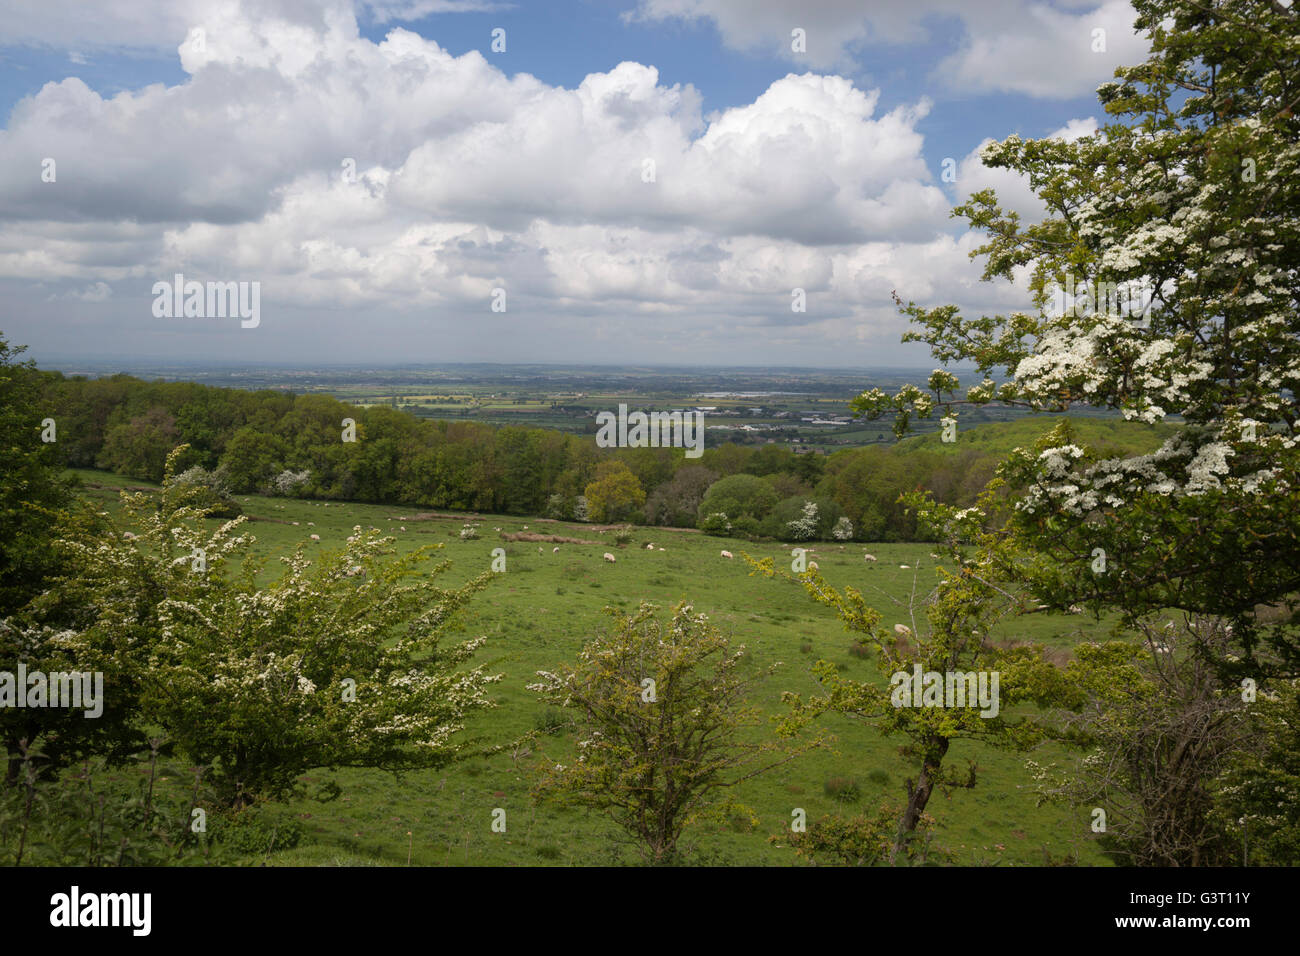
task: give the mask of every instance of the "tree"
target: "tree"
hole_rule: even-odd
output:
[[[1000,469],[1016,504],[1005,531],[1032,557],[1004,570],[1052,609],[1084,604],[1098,614],[1116,611],[1124,624],[1139,630],[1167,608],[1225,622],[1226,645],[1190,634],[1188,653],[1214,662],[1220,692],[1235,693],[1241,679],[1288,682],[1300,674],[1300,346],[1296,323],[1300,289],[1300,7],[1266,0],[1134,0],[1138,27],[1150,38],[1150,56],[1097,90],[1106,112],[1120,120],[1070,142],[1011,138],[984,149],[985,164],[1025,175],[1046,210],[1042,220],[1025,225],[985,189],[954,210],[989,238],[973,255],[984,256],[986,280],[1028,276],[1031,310],[967,319],[954,304],[928,308],[895,300],[918,327],[904,338],[925,342],[940,363],[971,361],[986,378],[958,400],[956,376],[937,368],[924,388],[909,384],[890,397],[877,388],[861,393],[852,406],[872,419],[890,412],[900,433],[915,419],[997,400],[1035,410],[1065,411],[1075,404],[1117,410],[1129,419],[1155,423],[1176,416],[1184,423],[1151,455],[1102,455],[1080,446],[1062,424],[1036,449],[1019,451]],[[1143,751],[1117,740],[1108,758],[1139,754],[1143,773],[1185,788],[1158,751]],[[1156,851],[1168,860],[1184,853],[1188,843],[1181,832]],[[1191,695],[1177,724],[1193,723],[1200,697]]]
[[[1143,642],[1119,641],[1079,644],[1064,676],[1074,699],[1063,715],[1067,738],[1082,755],[1060,771],[1030,763],[1042,794],[1049,798],[1062,798],[1091,815],[1099,808],[1106,815],[1098,841],[1123,866],[1227,866],[1240,859],[1240,845],[1213,816],[1213,779],[1225,772],[1234,758],[1261,754],[1249,733],[1243,694],[1224,693],[1220,678],[1205,656],[1187,652],[1196,644],[1221,649],[1231,642],[1223,621],[1204,617],[1184,617],[1164,625],[1143,622]]]
[[[44,588],[54,560],[49,547],[55,523],[71,501],[70,483],[62,477],[57,458],[57,442],[61,423],[55,419],[50,443],[41,439],[45,430],[38,374],[33,363],[15,361],[26,349],[11,346],[0,336],[0,618],[13,614]]]
[[[835,610],[845,628],[859,635],[859,644],[870,650],[881,679],[861,681],[843,677],[834,663],[820,659],[812,669],[826,694],[806,699],[789,691],[783,696],[790,710],[783,728],[790,733],[830,712],[868,720],[885,735],[902,734],[909,740],[899,751],[917,762],[917,774],[905,782],[906,800],[896,829],[891,860],[907,850],[935,790],[976,786],[976,764],[956,772],[944,762],[954,740],[975,740],[1000,749],[1026,750],[1050,736],[1045,722],[1007,712],[1021,703],[1046,707],[1062,700],[1063,679],[1034,646],[1000,646],[990,635],[998,620],[1030,610],[1028,594],[1010,592],[986,575],[1019,558],[1009,543],[995,535],[982,535],[970,524],[972,513],[941,505],[918,493],[908,499],[925,523],[943,533],[951,567],[937,567],[938,583],[928,595],[904,609],[909,623],[885,627],[881,613],[868,605],[857,588],[834,589],[812,567],[797,576],[776,569],[773,559],[747,560],[756,574],[799,582],[814,600]],[[961,545],[962,538],[977,540],[974,550]]]
[[[692,527],[696,523],[699,507],[708,488],[719,476],[708,468],[697,465],[685,465],[678,470],[669,481],[661,485],[650,494],[646,502],[646,515],[649,523],[658,525]]]
[[[792,759],[817,741],[793,747],[775,738],[753,741],[753,730],[761,724],[760,711],[746,702],[752,686],[774,668],[752,670],[743,646],[733,649],[727,638],[687,603],[675,606],[667,620],[658,619],[656,606],[644,603],[630,616],[613,607],[606,610],[616,620],[613,628],[584,647],[575,665],[537,673],[542,680],[529,686],[545,701],[572,713],[578,738],[576,755],[566,764],[547,759],[538,773],[537,795],[598,809],[634,839],[645,858],[656,865],[676,862],[682,831],[694,820],[736,809],[726,794],[737,785]]]
[[[626,465],[618,461],[602,462],[597,469],[596,479],[587,485],[584,492],[587,503],[590,519],[595,522],[614,522],[626,520],[644,505],[646,498],[641,484]]]
[[[111,703],[138,702],[137,725],[157,728],[191,760],[210,769],[206,777],[226,805],[239,807],[260,796],[284,797],[302,773],[314,767],[376,767],[394,771],[442,766],[473,747],[461,732],[472,713],[492,706],[485,689],[499,677],[465,666],[482,642],[480,638],[449,647],[441,641],[463,607],[492,577],[488,571],[457,589],[441,589],[434,581],[450,564],[427,567],[431,549],[423,548],[394,559],[391,539],[357,530],[344,549],[308,559],[303,548],[282,559],[284,572],[268,583],[257,582],[262,565],[250,556],[254,538],[243,533],[242,516],[210,530],[203,522],[210,509],[201,487],[177,482],[174,467],[185,448],[171,453],[161,496],[124,493],[123,502],[139,533],[67,542],[76,554],[76,573],[63,585],[63,600],[92,611],[92,616],[70,638],[92,647],[135,648],[134,667],[118,667]]]
[[[742,519],[747,519],[756,526],[778,503],[777,495],[770,483],[758,477],[745,474],[736,474],[721,479],[710,486],[699,507],[698,517],[703,522],[710,514],[724,513],[733,524]]]
[[[1300,300],[1300,8],[1261,1],[1137,0],[1138,24],[1150,36],[1151,56],[1097,91],[1108,114],[1127,119],[1070,142],[1011,139],[985,148],[985,163],[1027,175],[1048,212],[1042,221],[1025,226],[986,189],[954,211],[990,237],[975,253],[986,257],[985,279],[1029,274],[1034,311],[964,320],[956,306],[902,307],[920,327],[905,337],[926,342],[941,362],[972,360],[986,375],[1001,366],[1008,380],[996,386],[991,378],[967,391],[965,404],[999,400],[1041,410],[1080,404],[1119,410],[1128,418],[1154,422],[1177,414],[1186,423],[1152,455],[1096,458],[1064,439],[1031,461],[1020,457],[1012,477],[1022,493],[1015,523],[1050,560],[1036,564],[1043,600],[1057,607],[1080,603],[1119,608],[1129,622],[1164,606],[1227,617],[1247,658],[1263,638],[1284,658],[1295,659],[1295,633],[1260,631],[1253,610],[1300,591],[1300,479],[1295,429],[1300,423],[1300,341],[1294,320]],[[909,385],[892,398],[872,389],[854,402],[869,417],[895,411],[899,428],[939,407],[952,411],[957,379],[937,369],[926,392]],[[1054,292],[1070,285],[1093,292],[1070,303]],[[1150,300],[1138,316],[1128,307],[1135,290]],[[1092,571],[1095,549],[1105,550],[1108,571]]]
[[[167,455],[176,444],[180,433],[174,418],[165,408],[156,406],[127,423],[116,426],[107,433],[104,445],[97,459],[97,466],[135,478],[156,481],[161,480]]]

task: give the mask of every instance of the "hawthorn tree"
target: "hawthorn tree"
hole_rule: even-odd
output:
[[[1275,0],[1134,0],[1137,27],[1150,39],[1150,56],[1097,90],[1110,121],[1094,133],[1071,141],[1011,138],[985,147],[984,163],[1024,175],[1044,207],[1041,219],[1028,223],[1000,206],[993,190],[978,191],[953,211],[988,238],[972,255],[984,257],[985,280],[1027,281],[1026,311],[967,318],[955,304],[928,308],[895,299],[916,326],[904,339],[925,342],[940,363],[972,362],[985,379],[959,396],[958,378],[945,368],[891,396],[875,388],[855,398],[854,408],[871,419],[892,413],[900,435],[917,419],[996,401],[1037,411],[1064,411],[1079,405],[1113,410],[1141,422],[1179,421],[1182,425],[1152,454],[1106,457],[1079,446],[1062,425],[1035,449],[1019,450],[1000,470],[1015,505],[1002,530],[1027,556],[998,570],[1055,610],[1082,604],[1140,630],[1155,613],[1173,609],[1217,622],[1191,634],[1185,652],[1214,663],[1219,693],[1235,693],[1242,678],[1287,681],[1300,674],[1300,435],[1300,174],[1300,7]],[[1158,752],[1128,748],[1138,771],[1181,785]],[[1204,814],[1178,834],[1184,846],[1210,844],[1198,836]],[[1200,707],[1205,686],[1194,684],[1185,706]],[[1209,632],[1229,635],[1227,643],[1200,638]],[[1168,844],[1148,857],[1182,853]],[[1187,712],[1174,723],[1195,724]]]
[[[59,589],[59,601],[82,610],[80,623],[63,640],[85,650],[84,660],[103,659],[115,677],[106,681],[107,712],[122,711],[136,726],[156,728],[194,764],[207,768],[205,778],[225,805],[239,808],[259,798],[288,796],[302,772],[319,767],[372,767],[395,771],[442,766],[477,746],[463,732],[473,713],[494,706],[486,691],[500,677],[468,664],[484,639],[445,643],[462,607],[492,578],[488,571],[459,588],[443,589],[435,583],[450,562],[428,566],[433,548],[396,556],[390,539],[356,529],[343,548],[309,559],[303,546],[280,560],[284,570],[267,583],[257,581],[264,564],[252,556],[253,536],[243,533],[243,516],[212,527],[213,502],[204,487],[177,480],[176,465],[186,449],[182,445],[169,455],[161,495],[123,493],[123,504],[133,530],[66,540],[71,570]]]
[[[1265,0],[1136,0],[1137,23],[1150,36],[1151,57],[1098,89],[1101,104],[1116,121],[1074,141],[1010,139],[986,147],[985,163],[1026,175],[1046,210],[1042,220],[1028,225],[999,205],[991,189],[976,193],[954,211],[989,237],[977,250],[988,280],[1027,275],[1033,311],[967,319],[955,305],[902,307],[919,327],[904,338],[925,342],[941,362],[970,361],[988,377],[958,401],[956,376],[937,369],[924,390],[909,385],[891,397],[874,388],[855,399],[855,407],[872,418],[893,410],[900,432],[916,417],[996,400],[1036,410],[1063,411],[1077,404],[1119,410],[1126,418],[1154,423],[1178,415],[1185,424],[1152,455],[1098,459],[1068,440],[1016,460],[1007,476],[1022,490],[1012,525],[1048,560],[1035,565],[1034,583],[1048,604],[1119,608],[1130,622],[1155,608],[1174,607],[1227,618],[1248,657],[1262,637],[1294,667],[1296,634],[1289,625],[1261,631],[1254,608],[1288,600],[1300,587],[1300,483],[1297,479],[1300,375],[1300,175],[1300,9]],[[1146,288],[1151,301],[1141,316],[1121,314],[1104,296],[1055,297],[1073,278],[1076,288]],[[1006,381],[999,385],[990,376],[999,367]]]
[[[1023,589],[1015,593],[999,582],[998,567],[1019,558],[1012,541],[978,529],[977,508],[959,510],[933,501],[919,492],[908,499],[923,525],[935,529],[952,563],[936,567],[937,582],[932,591],[903,608],[909,623],[886,627],[882,614],[852,585],[836,590],[812,567],[796,575],[776,569],[774,559],[748,560],[755,574],[783,577],[801,584],[815,601],[834,609],[843,624],[871,654],[880,678],[864,681],[843,677],[835,663],[819,659],[812,671],[826,693],[806,699],[789,691],[782,696],[790,709],[781,729],[789,733],[830,712],[865,720],[886,736],[901,735],[908,740],[899,751],[916,762],[916,774],[905,781],[905,802],[895,828],[889,860],[910,852],[909,843],[925,820],[926,810],[934,791],[975,787],[978,767],[973,762],[958,770],[945,760],[954,741],[971,740],[1000,749],[1027,751],[1051,734],[1043,720],[1007,711],[1022,703],[1046,707],[1062,701],[1066,684],[1036,646],[999,644],[991,631],[1003,619],[1041,610]],[[999,675],[991,708],[965,696],[961,703],[944,699],[932,706],[902,705],[895,696],[897,674],[911,677],[920,674],[970,674]],[[992,491],[982,499],[991,508]],[[963,542],[975,538],[974,548]]]
[[[756,733],[762,722],[760,711],[747,702],[753,686],[776,667],[749,669],[744,646],[733,648],[726,636],[688,604],[678,604],[663,621],[656,606],[643,602],[632,615],[608,607],[615,626],[583,647],[575,664],[537,673],[541,680],[528,686],[545,701],[571,714],[578,738],[576,755],[567,762],[544,762],[538,769],[536,796],[601,810],[634,839],[646,860],[657,865],[678,861],[682,831],[693,821],[737,810],[754,815],[727,796],[738,784],[780,766],[821,741],[817,738],[795,745]]]

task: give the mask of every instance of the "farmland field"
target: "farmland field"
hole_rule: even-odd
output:
[[[568,660],[605,624],[605,606],[632,609],[643,599],[664,606],[686,599],[752,652],[755,663],[784,662],[755,701],[771,715],[780,711],[782,691],[808,694],[818,689],[809,666],[822,657],[858,679],[871,677],[873,665],[849,654],[852,639],[829,610],[813,604],[801,588],[787,581],[751,576],[742,554],[789,562],[788,548],[657,528],[637,528],[626,548],[616,547],[613,533],[586,525],[489,515],[421,518],[410,508],[240,495],[270,577],[279,558],[301,547],[310,555],[341,547],[356,525],[390,532],[399,551],[434,545],[452,564],[448,580],[459,584],[489,568],[492,548],[504,547],[508,565],[473,602],[457,634],[489,638],[477,659],[505,677],[492,691],[499,705],[468,728],[488,743],[505,744],[547,724],[548,711],[526,687],[537,671]],[[320,771],[303,778],[309,789],[337,785],[338,797],[327,802],[308,798],[258,808],[267,820],[296,821],[303,834],[297,847],[267,855],[269,865],[330,864],[603,864],[637,860],[612,823],[584,811],[532,803],[529,768],[541,761],[567,762],[573,747],[564,733],[542,734],[528,753],[506,751],[433,772]],[[786,866],[800,862],[779,836],[798,807],[811,819],[900,803],[911,764],[896,752],[902,739],[886,739],[859,722],[836,716],[823,723],[836,736],[832,751],[816,751],[740,787],[735,798],[752,809],[759,824],[704,822],[686,831],[691,862]],[[978,765],[977,786],[937,795],[928,808],[937,822],[933,846],[963,864],[1037,864],[1066,861],[1105,864],[1090,835],[1088,808],[1037,807],[1023,765],[1026,757],[956,740],[948,758],[954,766]],[[832,586],[856,585],[885,615],[886,623],[911,623],[906,608],[910,595],[925,596],[935,579],[930,545],[817,543],[810,554]],[[1084,616],[1035,614],[1002,623],[1000,637],[1044,643],[1062,657],[1077,640],[1105,634],[1108,628]],[[96,471],[79,471],[84,495],[100,509],[117,514],[119,488],[142,483]],[[498,535],[522,530],[596,541],[581,545],[502,541]],[[188,774],[181,765],[165,766],[159,786],[183,786]],[[828,795],[827,780],[851,780],[848,802]],[[507,832],[493,833],[488,824],[496,807],[507,811]],[[1064,758],[1063,753],[1048,746],[1030,755],[1041,764]],[[460,532],[466,522],[479,526],[480,540],[461,541]]]

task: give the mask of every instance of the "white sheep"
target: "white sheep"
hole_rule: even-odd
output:
[[[819,570],[819,565],[814,561],[808,563],[809,569],[815,570]]]
[[[613,564],[616,560],[615,556],[610,553],[606,552],[603,556],[604,560]]]
[[[864,555],[864,560],[871,562],[876,562],[877,558],[873,555],[868,553]]]
[[[553,553],[558,553],[560,549],[558,546],[557,546],[553,548]]]
[[[657,550],[659,552],[664,552],[665,550],[664,548],[660,547],[658,547]]]
[[[901,569],[910,569],[910,566],[906,564],[902,564],[898,566]]]
[[[894,629],[895,633],[902,636],[909,636],[911,632],[910,628],[902,624],[895,624]]]
[[[645,546],[647,550],[654,550],[655,545],[654,547],[653,543],[647,543],[646,546]]]
[[[321,540],[319,535],[317,534],[312,534],[311,536],[310,534],[310,539],[314,541],[319,541]]]
[[[721,556],[730,559],[734,558],[731,552],[727,550],[721,550]]]

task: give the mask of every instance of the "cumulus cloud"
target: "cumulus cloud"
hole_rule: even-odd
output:
[[[1040,221],[1046,214],[1046,209],[1031,188],[1028,177],[1016,172],[1002,168],[991,168],[985,165],[981,157],[982,149],[994,140],[986,138],[957,164],[956,183],[952,191],[953,198],[959,201],[978,191],[991,188],[995,190],[998,201],[1004,209],[1018,213],[1024,222]],[[1050,133],[1046,138],[1057,139],[1067,142],[1095,134],[1099,128],[1096,117],[1072,119],[1064,126]]]
[[[627,61],[565,89],[521,73],[509,78],[475,51],[458,57],[413,32],[395,27],[379,43],[360,36],[351,4],[241,3],[216,0],[183,30],[176,50],[188,79],[102,96],[77,78],[49,84],[15,107],[0,144],[0,289],[30,310],[30,328],[52,335],[40,320],[51,293],[82,311],[65,321],[84,326],[96,314],[112,318],[114,342],[147,335],[152,345],[217,355],[219,329],[190,322],[159,328],[150,311],[152,281],[181,272],[188,278],[262,282],[263,320],[256,333],[261,354],[311,358],[333,334],[335,348],[364,320],[416,341],[444,342],[453,333],[462,357],[510,358],[501,349],[573,342],[562,357],[597,360],[590,350],[637,339],[664,361],[696,357],[706,348],[740,361],[816,359],[839,339],[894,346],[902,325],[889,294],[996,305],[1008,292],[977,283],[967,241],[947,236],[949,199],[927,170],[917,127],[929,108],[925,101],[879,111],[879,95],[838,76],[807,72],[779,78],[752,102],[703,117],[699,93],[688,85],[665,85],[653,67]],[[509,337],[488,309],[494,289],[508,292]],[[807,292],[808,312],[791,311],[791,290]],[[44,159],[58,163],[52,182],[40,176]],[[415,5],[391,4],[387,15],[412,14]],[[201,43],[186,32],[201,22]]]
[[[937,26],[956,22],[962,31],[958,49],[940,63],[933,75],[937,81],[962,92],[1005,91],[1041,97],[1069,97],[1093,93],[1098,84],[1110,78],[1116,66],[1142,59],[1146,44],[1132,29],[1136,16],[1128,0],[1003,0],[997,3],[972,3],[967,0],[883,0],[867,4],[856,0],[640,0],[629,20],[712,22],[729,48],[770,53],[820,69],[854,66],[872,44],[917,45],[930,41]],[[806,51],[795,52],[790,37],[794,28],[806,31]],[[1096,50],[1095,29],[1105,30],[1104,49]]]

